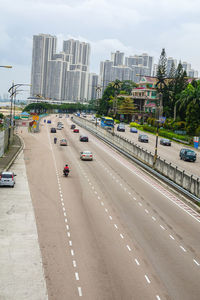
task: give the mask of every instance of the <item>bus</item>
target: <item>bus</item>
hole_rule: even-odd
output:
[[[101,120],[101,127],[105,128],[106,129],[110,129],[114,127],[114,122],[113,118],[109,117],[102,117]]]

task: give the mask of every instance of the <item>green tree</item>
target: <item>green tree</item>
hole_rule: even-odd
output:
[[[128,97],[124,98],[120,106],[119,105],[118,114],[122,114],[126,116],[127,116],[128,121],[131,121],[132,119],[132,115],[134,114],[135,108],[134,104],[133,99],[129,98],[131,97]]]
[[[188,104],[186,114],[186,129],[188,134],[191,135],[195,135],[195,133],[200,124],[200,107],[198,102],[193,102],[193,101]]]

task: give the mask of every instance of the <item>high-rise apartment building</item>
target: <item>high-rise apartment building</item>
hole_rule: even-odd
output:
[[[172,68],[173,65],[176,70],[177,66],[177,60],[171,57],[168,57],[167,60],[167,75],[168,77]]]
[[[48,34],[41,34],[37,35],[34,35],[33,38],[32,64],[31,77],[31,96],[39,95],[44,96],[46,95],[47,84],[48,70],[48,61],[53,59],[52,58],[56,51],[56,48],[57,38]]]
[[[120,66],[124,65],[124,53],[119,51],[115,51],[117,52],[111,53],[111,61],[113,61],[114,66]]]
[[[63,51],[60,53],[56,53],[56,37],[42,34],[33,37],[33,53],[32,66],[31,81],[32,85],[31,90],[31,96],[40,95],[44,97],[58,100],[79,101],[87,99],[89,67],[90,49],[90,44],[71,39],[63,42]]]
[[[99,77],[98,75],[94,73],[90,73],[89,75],[88,86],[88,100],[95,99],[97,99],[97,88],[99,84]]]

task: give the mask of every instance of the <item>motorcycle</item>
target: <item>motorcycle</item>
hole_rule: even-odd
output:
[[[58,143],[57,142],[57,138],[54,138],[54,144]]]
[[[68,176],[70,171],[68,170],[63,170],[63,174],[66,178]]]

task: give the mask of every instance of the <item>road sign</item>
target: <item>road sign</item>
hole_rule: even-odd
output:
[[[33,115],[32,118],[34,120],[39,120],[39,116],[37,115]]]

